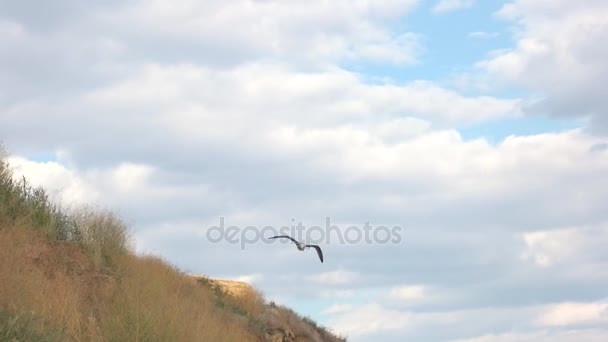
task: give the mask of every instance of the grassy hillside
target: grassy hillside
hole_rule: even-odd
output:
[[[15,180],[0,146],[0,341],[274,341],[345,341],[307,318],[303,318],[287,308],[267,303],[257,290],[246,287],[237,292],[227,290],[226,284],[206,277],[193,277],[181,272],[157,256],[136,256],[130,248],[128,230],[125,224],[110,212],[83,209],[67,212],[49,200],[44,190],[31,187],[25,179]]]

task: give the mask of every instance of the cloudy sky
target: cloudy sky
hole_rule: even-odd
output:
[[[607,341],[608,337],[608,101],[608,3],[604,0],[398,0],[376,1],[183,0],[77,1],[0,0],[0,138],[9,150],[16,173],[48,188],[55,199],[70,207],[86,203],[113,209],[130,223],[138,252],[159,254],[185,272],[250,281],[270,299],[285,304],[356,341]],[[327,216],[342,232],[350,226],[401,226],[400,242],[322,243],[326,260],[322,265],[312,251],[303,253],[283,244],[210,242],[206,232],[221,219],[233,226],[325,225]]]

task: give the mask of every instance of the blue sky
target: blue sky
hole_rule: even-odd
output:
[[[113,209],[131,223],[137,252],[158,254],[186,272],[249,281],[273,301],[285,304],[356,341],[604,341],[608,339],[608,253],[608,217],[603,204],[608,201],[607,100],[602,90],[608,79],[608,51],[601,42],[608,40],[608,5],[605,1],[473,0],[308,1],[168,1],[89,2],[85,11],[77,1],[63,0],[44,5],[34,1],[0,1],[0,138],[8,147],[16,174],[48,188],[54,198],[69,207],[90,204]],[[326,259],[321,264],[311,250],[303,254],[291,246],[257,241],[244,247],[224,241],[215,244],[205,235],[221,216],[235,226],[280,227],[294,218],[310,228],[330,217],[342,232],[370,221],[377,232],[380,225],[404,227],[402,242],[394,244],[359,244],[321,243]]]
[[[471,8],[444,13],[437,13],[433,12],[434,3],[427,1],[416,6],[410,15],[393,25],[392,29],[396,31],[413,32],[421,36],[422,43],[421,50],[422,57],[419,63],[414,67],[390,68],[381,65],[371,69],[363,68],[365,73],[371,73],[390,77],[398,81],[410,81],[420,79],[442,82],[446,80],[451,74],[468,71],[478,61],[486,57],[490,51],[509,48],[513,46],[509,23],[496,18],[493,14],[500,9],[505,1],[486,1],[477,3]],[[470,34],[475,32],[484,32],[494,36],[486,38],[471,37]]]

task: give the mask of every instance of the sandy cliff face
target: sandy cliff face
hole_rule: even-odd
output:
[[[228,295],[239,297],[250,295],[254,294],[254,289],[250,284],[243,282],[231,280],[215,279],[211,279],[212,283],[220,288]]]

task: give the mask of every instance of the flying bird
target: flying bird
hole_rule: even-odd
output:
[[[285,235],[280,235],[282,236],[275,236],[268,238],[271,239],[282,238],[286,238],[294,242],[297,246],[298,250],[303,251],[307,248],[311,247],[315,249],[316,249],[318,255],[321,262],[323,263],[323,256],[321,248],[317,245],[310,245],[298,242],[298,241],[289,236]]]

